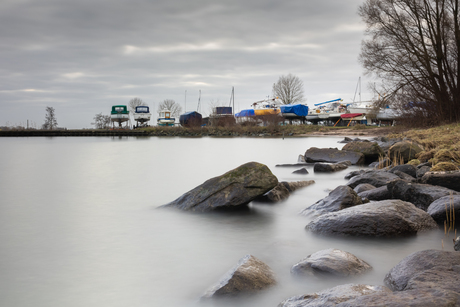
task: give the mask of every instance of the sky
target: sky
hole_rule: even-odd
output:
[[[293,74],[303,80],[306,102],[311,107],[315,103],[340,98],[347,102],[360,100],[355,88],[361,76],[361,100],[370,100],[374,95],[367,86],[369,82],[358,60],[365,27],[357,12],[364,0],[213,0],[28,0],[1,0],[0,6],[0,126],[26,126],[40,128],[44,121],[47,105],[55,109],[58,126],[70,129],[91,128],[94,116],[99,113],[110,114],[112,105],[127,104],[133,98],[139,98],[149,105],[155,120],[159,104],[166,99],[172,99],[181,105],[184,111],[198,111],[206,117],[214,106],[230,106],[231,91],[234,87],[235,112],[249,108],[252,103],[271,96],[273,85],[281,75]]]

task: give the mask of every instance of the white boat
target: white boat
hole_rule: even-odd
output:
[[[171,111],[167,109],[164,109],[159,112],[159,116],[157,120],[157,124],[160,126],[174,126],[175,122],[175,118],[173,117],[172,116]]]
[[[254,115],[256,116],[271,115],[281,114],[280,106],[282,103],[277,100],[276,101],[276,97],[271,99],[266,99],[261,101],[253,102],[252,106],[254,110]]]
[[[112,106],[111,117],[112,124],[115,125],[117,122],[120,128],[122,127],[122,123],[125,122],[129,121],[129,112],[126,105],[114,105],[116,106]]]
[[[151,119],[151,114],[149,111],[149,107],[147,106],[138,106],[135,108],[134,119],[137,123],[137,126],[145,126],[147,122]]]

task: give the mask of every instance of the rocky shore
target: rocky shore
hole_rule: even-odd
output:
[[[428,231],[454,231],[456,219],[460,218],[460,172],[455,151],[443,154],[447,161],[440,162],[441,156],[427,155],[428,148],[409,139],[377,137],[370,141],[346,137],[343,142],[348,143],[340,150],[329,148],[308,148],[295,165],[300,171],[306,165],[314,165],[314,172],[332,172],[345,169],[352,165],[361,165],[363,169],[346,174],[347,183],[334,189],[329,195],[304,209],[301,214],[311,216],[312,220],[305,226],[305,230],[320,236],[348,237],[393,238],[412,236]],[[277,306],[289,307],[318,306],[460,306],[460,253],[440,250],[428,250],[416,252],[404,258],[382,278],[383,285],[364,285],[347,283],[347,277],[361,274],[372,269],[366,261],[342,250],[332,248],[313,253],[296,264],[292,263],[291,274],[306,277],[326,278],[331,275],[344,281],[342,285],[315,293],[303,294],[286,299]],[[212,178],[163,207],[198,212],[226,211],[246,208],[251,201],[270,203],[286,200],[293,191],[311,185],[313,181],[280,182],[265,165],[254,162],[249,162],[220,176]],[[237,265],[203,295],[203,299],[212,299],[256,292],[274,286],[277,282],[272,270],[262,260],[246,254]],[[439,171],[435,168],[442,162],[457,170]],[[460,239],[454,248],[460,250]]]

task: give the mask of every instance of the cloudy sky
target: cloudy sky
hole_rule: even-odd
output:
[[[128,103],[131,98],[138,97],[145,101],[156,113],[159,103],[165,99],[173,99],[188,111],[197,111],[199,90],[201,90],[201,112],[205,117],[213,105],[229,106],[231,90],[235,88],[235,111],[249,107],[252,102],[264,99],[271,94],[272,86],[281,75],[294,74],[303,81],[308,105],[338,98],[348,102],[353,100],[358,79],[362,75],[362,100],[370,99],[372,95],[358,60],[365,27],[356,11],[363,0],[175,0],[1,0],[0,5],[0,125],[34,125],[39,128],[44,122],[46,106],[54,106],[59,126],[70,128],[90,128],[94,115],[98,113],[109,114],[112,105]]]

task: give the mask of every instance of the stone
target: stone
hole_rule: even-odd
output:
[[[299,155],[298,158],[297,162],[300,163],[306,163],[304,155]]]
[[[355,171],[350,172],[346,175],[345,176],[344,178],[348,180],[355,176],[361,175],[365,173],[371,171],[369,170],[361,170],[363,169]]]
[[[314,172],[334,172],[346,169],[349,167],[344,163],[340,163],[342,162],[338,163],[315,163],[314,166]]]
[[[421,183],[433,185],[440,186],[453,190],[460,192],[460,171],[448,171],[446,172],[426,172],[421,179]]]
[[[457,237],[454,241],[454,250],[456,251],[460,251],[460,237]]]
[[[310,180],[306,181],[292,181],[290,182],[282,181],[281,184],[285,185],[287,189],[291,192],[295,192],[294,191],[311,185],[315,183],[315,181],[313,180]]]
[[[396,175],[402,179],[408,182],[416,182],[416,179],[408,174],[398,170],[394,170],[396,171],[391,172]]]
[[[335,163],[343,161],[350,161],[354,165],[360,165],[364,163],[364,155],[361,153],[339,150],[336,148],[322,148],[310,147],[305,153],[305,160],[308,162],[322,162]]]
[[[384,281],[385,285],[393,291],[401,291],[424,288],[441,288],[445,290],[453,290],[460,294],[460,253],[447,251],[435,250],[425,250],[413,253],[403,259],[386,274]]]
[[[237,209],[246,206],[249,202],[271,190],[278,184],[278,179],[272,173],[267,166],[256,162],[249,162],[238,167],[220,176],[212,178],[181,196],[175,200],[161,207],[172,207],[187,211],[206,212],[217,210],[222,210]]]
[[[460,220],[460,195],[445,196],[438,199],[431,203],[427,209],[427,213],[439,224],[444,225],[444,221],[447,221],[446,225],[449,227],[449,219]]]
[[[363,183],[356,186],[353,190],[357,193],[359,194],[361,192],[368,191],[376,188],[376,187],[372,185],[367,183]]]
[[[405,163],[406,163],[411,160],[416,158],[417,154],[423,151],[422,150],[418,144],[408,141],[402,141],[397,143],[390,147],[389,152],[389,156],[390,160],[394,161],[395,160],[399,162],[401,158]]]
[[[328,275],[342,277],[352,276],[361,274],[372,269],[372,267],[365,261],[348,252],[337,249],[334,249],[330,249],[322,250],[310,255],[295,265],[291,269],[291,273],[295,275],[305,275],[309,276],[313,275],[318,276]]]
[[[315,218],[306,227],[307,230],[317,234],[341,236],[385,237],[398,237],[414,235],[419,232],[438,228],[437,224],[427,213],[420,209],[416,208],[413,204],[399,200],[382,200],[384,201],[373,202],[325,214]]]
[[[267,202],[272,202],[272,203],[287,199],[289,197],[290,193],[290,192],[284,184],[280,183],[278,183],[278,185],[268,192],[264,194],[264,195],[257,198],[255,200]]]
[[[340,285],[333,288],[315,293],[304,295],[294,296],[280,303],[277,307],[319,307],[340,306],[344,303],[355,298],[377,293],[381,293],[384,295],[392,292],[387,288],[382,286],[376,286],[356,284],[346,284],[344,285]]]
[[[390,169],[389,170],[390,173],[395,173],[396,171],[400,171],[415,178],[416,176],[416,172],[417,168],[415,166],[408,164],[404,164],[402,165],[397,165],[393,167]]]
[[[431,170],[431,166],[423,166],[419,168],[417,168],[416,174],[416,178],[419,180],[423,177],[425,173],[429,172]]]
[[[306,168],[302,168],[297,170],[296,170],[291,173],[295,174],[299,174],[304,175],[309,174],[308,170]]]
[[[442,187],[425,184],[412,183],[401,180],[394,180],[387,185],[389,191],[392,199],[398,199],[409,202],[413,203],[417,207],[425,211],[426,211],[430,204],[434,201],[440,198],[451,194],[455,195],[459,194],[458,192]]]
[[[366,183],[370,184],[376,187],[380,187],[386,185],[393,180],[400,179],[397,175],[387,172],[379,170],[373,170],[354,177],[352,177],[346,185],[350,186],[351,188],[355,188],[358,184]]]
[[[311,213],[322,213],[339,211],[340,210],[362,204],[363,203],[361,199],[354,190],[347,186],[341,185],[343,186],[339,186],[330,192],[328,196],[318,201],[301,212],[302,215],[307,215]]]
[[[358,196],[362,198],[363,199],[367,199],[370,201],[379,201],[384,200],[391,199],[391,195],[388,190],[387,186],[381,186],[381,187],[366,191],[365,191],[358,193]]]
[[[368,164],[373,162],[379,160],[379,158],[385,156],[384,152],[380,147],[377,142],[361,141],[355,141],[347,143],[343,148],[342,146],[342,150],[348,151],[352,151],[361,153],[364,155],[365,163]]]
[[[202,299],[221,297],[236,296],[245,293],[253,293],[267,288],[276,284],[274,274],[270,267],[260,260],[251,255],[247,255],[240,259],[236,266],[227,272],[220,280],[217,284],[208,289],[202,297]]]

